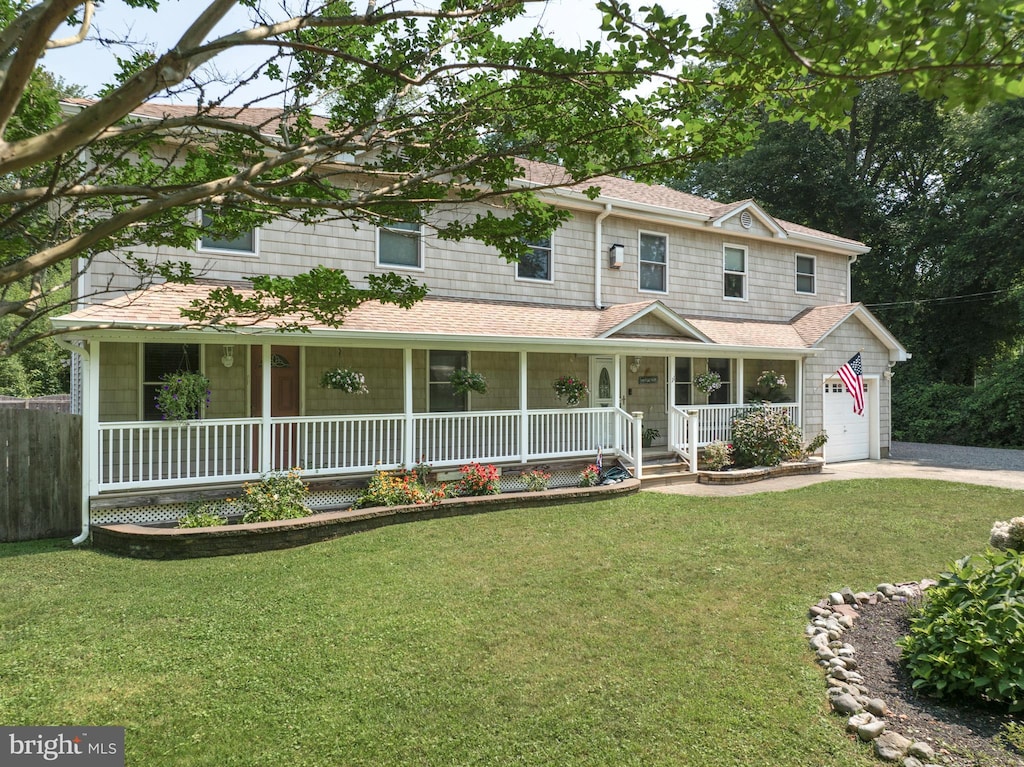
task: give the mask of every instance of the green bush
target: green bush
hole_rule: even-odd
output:
[[[237,503],[243,511],[242,523],[248,523],[292,519],[310,516],[313,512],[305,505],[305,499],[308,493],[308,486],[300,479],[300,470],[296,468],[284,473],[267,474],[258,484],[245,483],[243,487],[244,491]]]
[[[788,459],[801,456],[803,452],[801,429],[794,424],[785,411],[768,407],[763,402],[734,417],[732,424],[732,446],[733,462],[740,467],[763,466],[775,466]]]
[[[177,527],[182,529],[219,526],[227,524],[227,518],[221,512],[224,506],[218,502],[212,503],[199,503],[191,504],[187,512],[178,519]]]
[[[1024,711],[1024,555],[1013,551],[990,550],[976,561],[968,557],[955,562],[950,572],[941,574],[938,585],[927,591],[923,605],[912,618],[910,633],[899,641],[915,690],[939,697],[965,696],[1008,704],[1010,711]]]

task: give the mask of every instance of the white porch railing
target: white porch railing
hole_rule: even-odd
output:
[[[669,433],[671,442],[670,447],[683,455],[688,451],[689,439],[687,410],[694,410],[698,411],[696,443],[698,447],[703,447],[715,441],[730,442],[732,438],[732,419],[753,406],[750,404],[730,404],[726,405],[691,406],[674,406],[670,409],[669,418],[670,422]],[[793,403],[768,404],[770,408],[784,411],[794,423],[800,424],[800,405]]]
[[[253,480],[267,472],[299,467],[309,476],[357,474],[422,462],[438,467],[455,466],[474,461],[489,463],[591,457],[601,448],[607,457],[620,457],[635,466],[639,453],[632,416],[617,408],[585,408],[579,409],[530,411],[524,420],[520,411],[494,411],[474,413],[406,414],[277,418],[270,419],[269,455],[263,456],[263,419],[220,419],[189,422],[111,422],[98,424],[95,488],[99,491],[151,488]],[[411,433],[412,450],[405,449]]]

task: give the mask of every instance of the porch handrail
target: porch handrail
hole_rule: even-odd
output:
[[[696,410],[699,415],[697,431],[697,446],[702,447],[717,441],[730,442],[732,437],[732,420],[741,413],[754,407],[755,403],[740,404],[671,406],[669,415],[671,447],[678,452],[686,452],[690,436],[687,431],[687,411]],[[794,403],[766,403],[770,409],[784,410],[794,423],[800,424],[800,404]]]

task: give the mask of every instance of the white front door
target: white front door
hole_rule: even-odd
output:
[[[614,396],[615,392],[614,379],[614,359],[610,357],[592,357],[591,362],[591,407],[613,407],[615,403]]]
[[[616,388],[614,384],[615,366],[613,357],[592,357],[590,385],[591,407],[612,408],[616,405],[615,398]],[[593,436],[596,448],[607,448],[615,444],[615,416],[609,411],[608,417],[599,419],[595,424],[596,432]]]

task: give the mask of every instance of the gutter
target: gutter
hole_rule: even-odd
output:
[[[604,205],[604,209],[596,218],[594,234],[595,240],[595,276],[594,280],[595,288],[594,306],[598,309],[603,309],[602,293],[603,247],[603,221],[612,213],[612,204],[608,202]]]
[[[84,414],[89,392],[88,371],[83,371],[82,380],[82,402],[83,406],[82,431],[82,466],[81,497],[80,501],[81,509],[81,526],[79,534],[71,539],[72,544],[77,546],[86,542],[90,535],[90,503],[89,480],[92,469],[92,457],[87,445],[86,439],[89,429]],[[88,362],[92,358],[86,345],[81,346],[70,343],[67,339],[57,338],[57,343]]]

